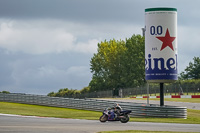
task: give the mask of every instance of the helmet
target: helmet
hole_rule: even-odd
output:
[[[116,103],[115,102],[114,107],[118,107],[119,105],[120,104]]]

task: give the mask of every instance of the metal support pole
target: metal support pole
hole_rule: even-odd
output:
[[[147,81],[147,105],[149,105],[149,83]]]
[[[160,106],[164,106],[164,83],[160,83]]]

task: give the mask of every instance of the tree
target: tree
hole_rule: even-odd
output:
[[[80,91],[76,90],[77,89],[73,90],[75,89],[70,89],[70,90],[67,88],[63,88],[65,89],[60,89],[59,91],[55,93],[56,92],[51,92],[47,95],[53,97],[73,97],[80,94]]]
[[[145,61],[145,41],[144,37],[143,37],[139,35],[133,35],[132,37],[126,40],[126,51],[122,61],[123,61],[123,66],[122,70],[123,78],[123,83],[125,86],[126,87],[133,87],[143,85],[145,82]]]
[[[47,96],[54,97],[55,96],[55,92],[51,92],[47,94]]]
[[[109,41],[105,41],[98,44],[98,51],[92,58],[90,62],[91,66],[91,71],[93,75],[92,79],[89,85],[91,87],[90,91],[95,91],[111,89],[115,88],[134,87],[139,85],[144,84],[144,71],[145,73],[144,66],[144,37],[143,37],[139,35],[134,35],[130,38],[125,40],[127,41],[126,42],[122,40],[118,41],[114,39]]]
[[[193,60],[195,62],[191,62],[190,61],[189,66],[186,67],[185,71],[180,73],[180,77],[178,78],[183,79],[200,79],[200,57],[194,57]]]
[[[80,90],[80,94],[88,93],[90,91],[90,87],[84,87],[84,88]]]
[[[9,94],[11,93],[8,91],[3,91],[1,92],[0,93]]]
[[[121,81],[121,72],[122,74],[121,67],[121,60],[126,48],[125,46],[125,42],[120,40],[121,41],[116,41],[114,38],[113,40],[107,41],[105,39],[105,41],[98,44],[98,52],[96,55],[95,53],[93,57],[91,60],[91,71],[93,74],[92,80],[91,81],[89,85],[91,87],[91,91],[94,91],[105,90],[109,88],[113,88],[118,87]]]

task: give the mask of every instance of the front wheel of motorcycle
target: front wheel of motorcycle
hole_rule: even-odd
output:
[[[108,116],[107,115],[103,115],[99,118],[100,122],[106,122],[108,120]]]
[[[127,123],[129,120],[129,116],[127,115],[125,115],[124,118],[122,118],[119,120],[123,123]]]

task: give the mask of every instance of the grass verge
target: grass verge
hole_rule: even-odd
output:
[[[35,116],[50,117],[63,118],[82,119],[94,120],[98,120],[102,113],[100,112],[93,111],[89,111],[73,109],[61,108],[55,107],[51,107],[35,105],[22,104],[16,103],[0,102],[0,113],[9,114],[14,114],[30,116]],[[200,124],[200,110],[196,110],[188,109],[188,115],[187,119],[169,118],[131,118],[130,121],[139,122],[150,122],[169,123],[179,123],[196,124]]]
[[[196,110],[188,109],[187,112],[187,119],[173,118],[131,118],[130,121],[139,122],[151,122],[166,123],[177,123],[192,124],[200,124],[200,110]]]
[[[200,103],[200,98],[166,98],[163,100],[167,101],[178,102],[183,102],[196,103]],[[150,100],[155,100],[160,101],[160,99],[158,98],[150,98]],[[146,100],[148,99],[144,98],[142,99]]]
[[[166,98],[163,100],[167,101],[178,102],[183,102],[196,103],[200,103],[200,98]],[[142,100],[147,101],[147,98],[106,98],[109,99],[124,100],[134,100],[132,101],[137,100]],[[160,101],[160,98],[149,98],[150,102],[152,100]]]
[[[184,95],[200,95],[200,92],[193,93],[189,92],[191,93],[184,93]],[[179,93],[165,93],[165,96],[174,95],[179,95]],[[155,96],[159,96],[161,94],[159,93],[152,93],[148,95]],[[146,96],[146,94],[141,94],[143,95],[131,95],[130,97],[142,96]]]
[[[9,114],[14,114],[30,116],[37,116],[48,117],[65,118],[80,119],[84,119],[93,120],[99,118],[101,114],[101,112],[89,111],[84,110],[70,109],[66,108],[50,107],[45,106],[33,105],[24,104],[14,103],[0,102],[0,113]]]
[[[184,133],[182,132],[178,132],[164,131],[148,131],[134,130],[126,130],[128,131],[124,131],[122,132],[125,133]],[[97,132],[100,133],[121,133],[122,131],[103,131],[101,132]],[[193,132],[183,132],[186,133],[195,133]]]

